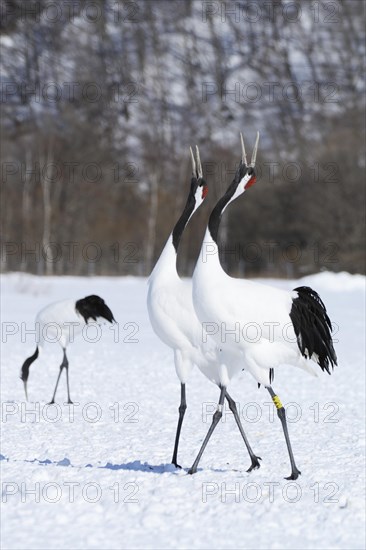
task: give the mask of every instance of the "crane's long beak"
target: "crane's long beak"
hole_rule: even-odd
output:
[[[255,144],[252,155],[251,160],[250,166],[254,168],[255,166],[257,153],[259,140],[259,131],[257,131],[256,141]]]
[[[242,152],[242,161],[247,167],[247,161],[245,148],[243,136],[241,132],[240,133],[241,142]]]
[[[190,146],[190,150],[192,165],[192,173],[193,173],[195,177],[196,175],[196,165],[194,155],[191,147]]]
[[[203,178],[203,172],[202,167],[199,150],[198,146],[196,144],[196,148],[197,166],[197,170],[198,176],[199,178]]]
[[[203,178],[203,172],[202,167],[199,150],[197,144],[196,147],[196,152],[197,164],[191,147],[190,146],[190,150],[192,165],[192,171],[193,175],[197,178]]]

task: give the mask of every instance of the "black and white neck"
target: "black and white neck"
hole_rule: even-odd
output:
[[[208,226],[208,230],[213,241],[218,245],[218,232],[222,215],[229,204],[242,194],[245,190],[247,181],[255,177],[253,168],[247,167],[241,162],[235,175],[234,179],[225,193],[218,201],[210,215]]]
[[[191,150],[192,163],[193,167],[193,174],[191,180],[190,189],[187,200],[181,215],[175,225],[173,230],[168,239],[151,275],[150,280],[158,275],[163,275],[170,277],[174,275],[178,276],[176,268],[177,255],[180,242],[184,231],[191,217],[203,202],[207,194],[208,188],[203,178],[201,165],[198,148],[197,149],[197,167]]]
[[[219,258],[218,241],[218,233],[222,215],[228,205],[241,195],[245,190],[255,182],[255,173],[253,167],[248,167],[241,163],[236,173],[233,181],[225,193],[220,199],[214,208],[210,216],[201,250],[201,258],[203,263],[216,263],[220,264]]]
[[[242,194],[247,189],[254,184],[256,180],[256,176],[254,168],[256,160],[259,138],[259,132],[257,132],[257,136],[250,163],[248,166],[243,137],[241,133],[242,158],[233,180],[225,193],[219,200],[211,213],[201,249],[200,261],[196,266],[211,263],[215,263],[220,265],[218,249],[218,233],[222,215],[228,205]]]
[[[171,236],[172,236],[172,242],[176,255],[178,252],[178,248],[184,231],[190,219],[195,211],[199,205],[196,200],[195,193],[197,189],[198,185],[198,180],[193,176],[191,180],[191,186],[189,194],[185,206],[181,215],[173,229]]]

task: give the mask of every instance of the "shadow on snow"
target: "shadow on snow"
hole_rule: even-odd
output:
[[[69,459],[65,457],[61,460],[57,461],[51,461],[50,459],[40,460],[35,458],[31,460],[25,458],[22,462],[37,464],[41,466],[53,465],[66,467],[79,468],[94,468],[112,470],[119,470],[136,471],[159,474],[168,473],[176,473],[180,470],[170,463],[155,465],[148,464],[147,462],[143,463],[138,460],[122,464],[114,464],[108,461],[104,466],[100,465],[94,465],[89,463],[83,466],[74,466]],[[0,461],[13,462],[19,462],[19,460],[12,460],[0,453]]]

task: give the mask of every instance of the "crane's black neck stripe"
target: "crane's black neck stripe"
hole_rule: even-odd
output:
[[[192,177],[191,184],[191,189],[189,194],[187,200],[186,204],[182,213],[173,230],[173,245],[177,254],[180,241],[184,230],[194,210],[196,202],[194,194],[194,191],[197,187],[197,179]]]
[[[29,369],[32,363],[38,358],[39,352],[38,345],[33,355],[26,359],[22,366],[21,370],[20,377],[23,382],[27,382],[29,375]]]
[[[235,176],[233,181],[230,185],[226,192],[219,200],[213,210],[210,216],[208,226],[211,236],[215,243],[218,244],[218,232],[221,220],[222,212],[233,196],[241,179],[240,176],[240,167]]]

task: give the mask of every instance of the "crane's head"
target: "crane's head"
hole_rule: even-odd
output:
[[[96,321],[98,317],[102,317],[111,323],[115,321],[114,317],[111,311],[102,298],[96,295],[91,295],[77,301],[75,306],[77,311],[84,319],[86,324],[90,318]]]
[[[196,160],[191,147],[190,149],[192,164],[192,175],[191,182],[190,197],[195,200],[194,210],[196,210],[202,203],[207,195],[208,191],[208,186],[203,178],[203,174],[199,151],[198,147],[196,145]]]
[[[220,220],[221,215],[230,203],[240,196],[248,188],[254,184],[256,180],[255,165],[259,139],[259,132],[257,132],[256,140],[252,155],[250,164],[248,166],[246,155],[243,137],[241,133],[240,134],[241,139],[242,157],[239,165],[237,169],[233,180],[224,195],[219,200],[211,213],[209,220],[208,228],[212,238],[217,243]]]
[[[235,199],[239,196],[256,182],[256,177],[255,166],[258,147],[259,139],[259,132],[257,132],[256,140],[253,151],[250,163],[248,165],[243,137],[241,132],[240,134],[242,153],[242,157],[238,168],[234,178],[233,187],[234,192],[230,202]]]
[[[196,145],[196,160],[191,147],[190,150],[192,165],[192,173],[190,190],[187,199],[184,209],[173,230],[172,235],[172,242],[176,252],[177,252],[181,237],[184,230],[191,217],[203,202],[207,195],[208,189],[207,185],[203,178],[203,174],[198,147]]]

